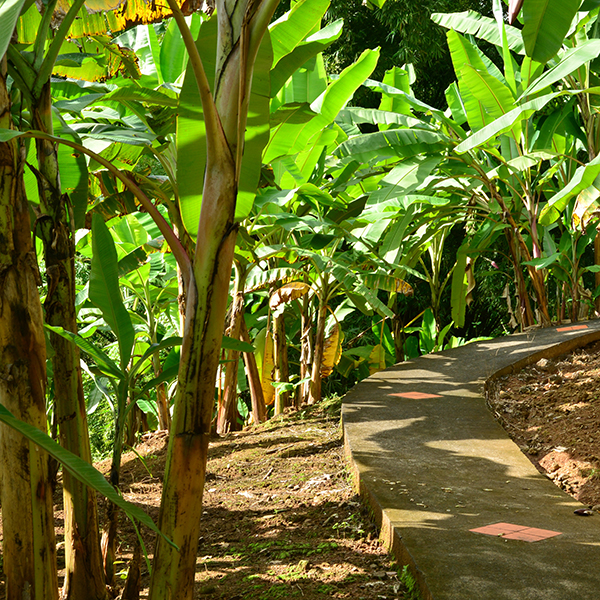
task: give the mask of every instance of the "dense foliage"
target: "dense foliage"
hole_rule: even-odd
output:
[[[66,597],[104,598],[114,578],[118,508],[161,533],[156,551],[150,598],[192,598],[198,525],[209,437],[312,403],[396,362],[512,330],[587,317],[597,310],[600,293],[600,244],[595,226],[600,176],[597,59],[600,48],[597,1],[573,2],[569,26],[553,0],[541,15],[525,0],[523,30],[507,24],[501,3],[375,2],[371,5],[302,0],[271,22],[277,2],[219,3],[220,19],[168,0],[173,17],[133,1],[114,11],[102,0],[69,2],[66,12],[51,0],[40,13],[35,3],[11,0],[1,6],[0,141],[3,155],[0,195],[0,304],[11,308],[0,315],[0,356],[11,375],[0,382],[1,457],[24,487],[1,485],[5,541],[22,528],[24,559],[13,546],[5,546],[8,598],[18,597],[36,576],[35,598],[57,598],[51,505],[17,500],[48,487],[46,454],[31,452],[30,439],[64,465],[67,553]],[[159,526],[118,495],[122,449],[146,429],[170,429],[169,454]],[[92,467],[88,421],[96,451],[112,453],[110,485]],[[93,489],[111,498],[101,545]],[[17,568],[18,562],[35,565],[42,577]]]

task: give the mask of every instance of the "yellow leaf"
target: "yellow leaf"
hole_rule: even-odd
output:
[[[396,292],[400,293],[406,296],[409,296],[413,295],[414,291],[411,285],[405,281],[401,279],[396,279]]]
[[[371,375],[377,372],[386,368],[385,357],[385,350],[381,344],[379,344],[374,346],[372,351],[369,356],[368,363],[369,361],[369,371]]]
[[[340,326],[336,321],[329,335],[324,342],[323,357],[320,374],[322,378],[328,377],[332,373],[335,366],[339,363],[342,352],[342,340],[343,338]]]
[[[261,381],[261,387],[263,391],[265,403],[268,406],[274,403],[275,397],[275,389],[272,384],[273,380],[274,364],[274,346],[272,334],[265,328],[258,333],[255,339],[255,353],[257,365]]]
[[[284,285],[277,290],[271,295],[269,303],[271,309],[274,310],[282,304],[287,303],[304,295],[311,289],[309,284],[301,282],[292,282]]]
[[[592,217],[597,216],[597,214],[599,207],[600,190],[593,185],[591,185],[580,193],[577,197],[573,211],[572,217],[573,223],[575,227],[584,230]]]

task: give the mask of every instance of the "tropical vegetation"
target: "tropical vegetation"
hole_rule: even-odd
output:
[[[59,465],[63,467],[66,572],[61,598],[105,598],[114,580],[119,513],[160,533],[151,566],[150,599],[192,598],[209,438],[321,400],[325,393],[342,393],[358,380],[401,360],[492,335],[586,317],[600,309],[600,237],[595,226],[600,187],[599,106],[600,1],[528,0],[509,3],[510,25],[500,0],[493,0],[491,12],[434,12],[428,25],[444,32],[455,79],[444,92],[446,107],[432,106],[414,94],[423,65],[392,66],[377,76],[380,48],[365,49],[336,74],[328,73],[325,52],[340,40],[345,26],[325,0],[300,0],[276,15],[277,0],[206,5],[168,0],[168,8],[133,0],[116,7],[109,0],[49,0],[40,7],[31,0],[5,0],[0,6],[0,442],[3,563],[7,598],[58,599],[51,487]],[[143,430],[169,429],[168,457],[158,524],[119,495],[121,454]],[[112,462],[109,483],[91,465],[93,453],[109,449]],[[370,90],[378,105],[362,108],[356,100],[359,89]],[[98,515],[96,493],[111,500],[104,519]],[[369,10],[382,11],[383,0],[369,3]]]

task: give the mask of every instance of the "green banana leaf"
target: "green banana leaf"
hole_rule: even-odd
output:
[[[348,158],[362,162],[368,162],[374,159],[378,161],[393,157],[407,157],[440,152],[449,147],[450,142],[444,134],[420,129],[392,129],[363,135],[348,140],[340,145],[333,154],[341,159]]]
[[[458,13],[434,13],[430,16],[434,22],[448,29],[451,29],[464,34],[470,34],[478,38],[483,39],[497,46],[502,47],[502,41],[496,21],[490,17],[485,17],[474,11],[466,11]],[[510,26],[506,26],[506,32],[509,49],[519,54],[525,54],[525,50],[521,32],[518,28]]]
[[[488,72],[488,67],[472,44],[461,35],[451,30],[447,35],[452,61],[459,80],[459,89],[471,129],[478,130],[509,111],[514,107],[514,99],[510,89],[498,79]]]
[[[128,312],[123,302],[119,285],[117,252],[112,236],[101,216],[95,213],[92,218],[92,247],[93,251],[89,287],[89,298],[101,311],[106,322],[117,337],[120,352],[121,370],[125,371],[130,360],[134,342],[135,332]]]
[[[24,4],[26,0],[5,0],[0,5],[0,58],[4,56],[10,42],[18,19]]]
[[[151,344],[140,358],[135,363],[129,373],[129,379],[133,380],[146,361],[155,353],[167,348],[171,348],[182,344],[182,338],[178,336],[174,336],[162,340],[158,343]]]
[[[546,63],[560,50],[564,39],[570,28],[572,21],[580,7],[582,0],[526,0],[523,7],[523,28],[522,33],[527,55],[537,62]]]
[[[468,255],[465,248],[460,248],[457,253],[456,262],[452,275],[451,292],[451,311],[452,319],[457,327],[460,328],[464,326],[465,322],[466,305],[468,284],[466,271]]]
[[[491,139],[496,137],[511,130],[518,121],[527,120],[531,115],[545,107],[548,103],[557,97],[567,92],[555,92],[535,99],[527,102],[511,110],[469,136],[456,147],[456,152],[460,154],[482,145]]]
[[[296,125],[288,123],[283,123],[274,128],[262,162],[269,163],[275,159],[290,154],[294,154],[306,148],[314,137],[333,122],[339,112],[350,99],[356,90],[374,70],[379,56],[379,50],[366,50],[356,62],[342,71],[338,79],[334,81],[320,97],[311,105],[311,109],[319,114],[306,123]]]
[[[330,45],[340,37],[343,25],[343,21],[341,19],[332,23],[309,37],[280,59],[271,71],[271,97],[275,96],[291,76],[310,59],[327,49]]]
[[[58,160],[60,171],[60,177],[61,193],[69,195],[70,202],[73,208],[74,225],[76,230],[85,227],[85,217],[87,209],[89,176],[86,158],[83,154],[63,144],[59,144],[57,150]],[[62,122],[60,127],[55,127],[55,134],[70,141],[81,144],[81,139],[76,133]]]
[[[203,173],[206,163],[206,136],[202,106],[193,70],[188,64],[179,100],[180,110],[177,122],[177,177],[180,207],[183,223],[189,234],[195,238],[197,234],[202,199],[203,183]],[[214,17],[202,23],[196,44],[200,53],[211,89],[214,89],[214,75],[216,67],[215,49],[217,45],[217,19]]]
[[[600,174],[600,154],[586,165],[579,167],[567,185],[553,196],[549,200],[540,213],[539,223],[543,225],[548,225],[556,221],[565,209],[569,199],[586,189],[590,186],[595,183],[596,179]]]
[[[385,110],[354,107],[349,107],[341,110],[335,119],[336,123],[340,123],[361,124],[368,123],[376,125],[398,125],[404,128],[410,128],[430,130],[435,130],[432,126],[426,122],[405,114]]]
[[[409,73],[409,67],[405,68],[393,67],[384,74],[383,84],[402,91],[407,95],[412,96],[411,81],[414,70]],[[403,115],[412,116],[411,106],[404,96],[394,96],[383,94],[379,106],[379,110],[387,111]]]
[[[280,60],[291,52],[309,35],[318,27],[329,5],[329,0],[303,0],[292,5],[292,9],[286,13],[279,19],[270,25],[269,29],[271,34],[273,51],[273,65],[277,65]]]
[[[161,536],[168,542],[175,547],[172,541],[162,534],[151,518],[139,507],[127,501],[109,484],[101,473],[91,465],[71,452],[65,449],[43,432],[31,425],[23,422],[16,418],[5,407],[0,404],[0,421],[16,430],[62,464],[65,469],[74,477],[85,485],[96,490],[124,511],[131,519],[142,523]]]
[[[160,52],[160,71],[165,82],[173,83],[177,81],[186,70],[188,59],[188,55],[178,26],[174,18],[169,23],[161,43]],[[197,39],[202,21],[205,17],[202,13],[195,13],[187,19],[193,38]]]
[[[111,359],[99,348],[90,341],[79,334],[70,332],[58,326],[52,326],[45,324],[45,328],[76,344],[78,347],[92,358],[100,370],[107,376],[121,380],[125,378],[124,372],[119,368],[115,362]]]
[[[222,343],[222,347],[223,349],[249,353],[252,353],[256,350],[252,344],[226,336],[223,336]]]
[[[586,41],[574,48],[567,50],[561,57],[559,63],[547,71],[540,78],[536,80],[524,91],[519,100],[543,90],[553,84],[563,79],[578,69],[583,65],[596,58],[600,53],[600,39],[592,39]]]

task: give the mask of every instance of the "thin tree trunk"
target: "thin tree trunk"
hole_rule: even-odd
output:
[[[600,265],[600,229],[597,229],[595,238],[594,239],[594,261],[595,265]],[[599,315],[600,313],[600,295],[595,300],[595,304],[596,314]],[[595,272],[595,286],[597,289],[600,285],[600,272]]]
[[[216,379],[238,226],[235,220],[235,209],[254,60],[261,40],[277,4],[276,0],[229,4],[222,0],[217,3],[219,30],[216,58],[217,70],[212,94],[199,56],[178,7],[169,0],[175,18],[182,29],[201,97],[207,141],[207,157],[197,242],[186,300],[186,312],[177,391],[168,448],[159,521],[160,531],[177,546],[178,550],[158,536],[149,595],[149,600],[192,600],[208,448],[214,404]]]
[[[321,400],[321,368],[323,360],[326,321],[327,313],[327,308],[323,299],[319,299],[319,306],[316,331],[315,336],[313,356],[308,404],[315,404]]]
[[[254,422],[261,423],[267,421],[267,411],[259,373],[254,353],[243,353],[243,356],[250,390]],[[246,320],[242,320],[240,333],[242,342],[250,343],[250,339],[245,321]]]
[[[38,291],[39,275],[31,239],[31,227],[23,180],[24,152],[16,140],[0,144],[0,371],[0,403],[18,418],[46,432],[47,426],[45,407],[46,355],[42,312]],[[35,445],[7,426],[0,425],[0,500],[3,522],[3,569],[6,576],[6,600],[58,600],[58,590],[52,497],[52,491],[48,478],[48,456]],[[6,86],[6,63],[4,57],[0,64],[0,128],[12,128],[10,102]]]
[[[75,255],[73,215],[68,195],[61,195],[57,152],[54,144],[43,140],[36,140],[39,173],[37,174],[42,216],[39,220],[39,229],[43,240],[48,290],[44,306],[47,323],[73,332],[77,331],[75,300]],[[67,471],[63,473],[63,492],[65,512],[65,554],[66,572],[62,596],[66,600],[84,597],[94,600],[103,600],[107,598],[102,566],[96,498],[95,492],[71,476]],[[61,445],[91,464],[91,455],[82,382],[79,352],[75,344],[52,332],[50,340],[55,353],[52,359],[55,393],[55,405]],[[52,134],[50,81],[44,87],[33,111],[35,128]]]
[[[237,391],[239,356],[239,351],[229,350],[225,353],[226,357],[225,373],[223,387],[223,394],[218,404],[217,419],[217,434],[222,435],[230,431],[239,430],[237,404],[238,396]],[[244,318],[245,300],[244,294],[245,276],[243,269],[236,263],[236,280],[234,295],[231,308],[230,324],[226,332],[228,336],[240,340],[242,323]]]
[[[159,383],[156,388],[157,400],[157,410],[159,419],[159,428],[162,430],[166,430],[170,429],[170,423],[171,419],[170,415],[168,399],[165,382]],[[159,377],[162,373],[162,369],[158,355],[155,353],[152,358],[155,377]]]
[[[313,342],[312,331],[312,321],[310,313],[310,301],[309,294],[305,294],[302,299],[301,322],[301,345],[300,368],[300,379],[303,380],[309,376],[313,349],[312,340]],[[306,381],[299,386],[299,396],[297,400],[297,408],[303,404],[308,402],[310,390],[310,381]]]
[[[110,586],[114,585],[114,563],[116,556],[116,544],[119,521],[119,508],[108,500],[106,507],[106,511],[101,542],[101,553],[103,564],[103,570],[106,584]],[[126,417],[125,410],[127,406],[128,393],[125,382],[121,382],[117,392],[118,396],[115,405],[116,410],[114,442],[110,473],[110,482],[116,490],[119,490],[120,482],[120,469],[126,423]]]
[[[514,235],[510,228],[505,228],[505,232],[513,265],[515,275],[515,279],[519,304],[520,323],[522,328],[528,327],[534,324],[535,322],[528,295],[523,275],[520,264],[518,249],[516,246]]]

